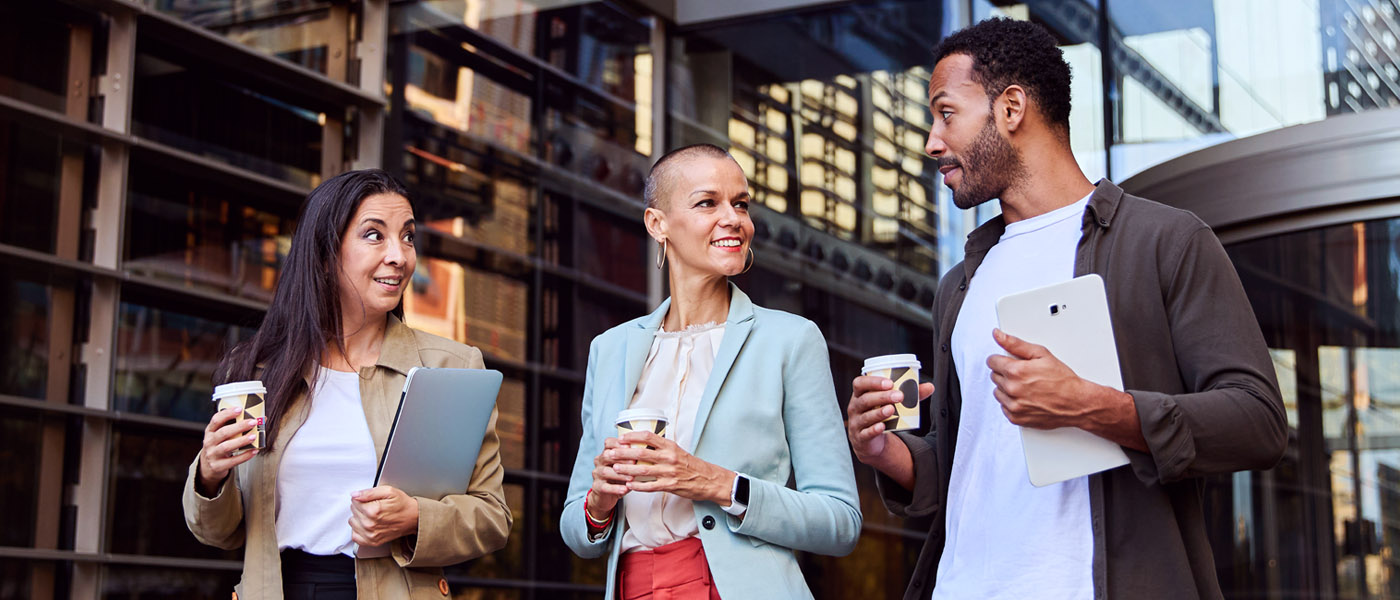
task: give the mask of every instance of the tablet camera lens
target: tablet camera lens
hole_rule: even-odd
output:
[[[1057,315],[1060,309],[1061,308],[1057,305],[1050,305],[1049,310],[1050,314],[1053,316]]]

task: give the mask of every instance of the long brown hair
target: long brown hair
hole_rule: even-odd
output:
[[[232,348],[216,367],[213,377],[215,385],[259,378],[267,388],[266,403],[267,435],[265,453],[270,452],[277,433],[278,425],[292,400],[314,387],[318,373],[316,367],[329,344],[334,343],[345,356],[341,308],[339,297],[340,249],[343,234],[364,199],[374,195],[387,193],[409,198],[406,188],[392,176],[378,168],[343,173],[324,181],[308,195],[301,209],[290,248],[270,305],[258,330],[251,339]],[[403,310],[401,302],[391,313],[402,318]]]

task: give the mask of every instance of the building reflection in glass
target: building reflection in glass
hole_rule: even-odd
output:
[[[1227,491],[1214,485],[1209,493],[1235,501],[1211,503],[1212,519],[1223,520],[1227,513],[1238,524],[1233,563],[1217,543],[1217,562],[1222,568],[1222,584],[1237,591],[1266,589],[1307,594],[1334,590],[1343,598],[1400,598],[1400,576],[1395,552],[1400,538],[1400,218],[1345,224],[1238,243],[1228,247],[1271,347],[1295,430],[1285,462],[1271,472],[1234,475],[1250,483]]]

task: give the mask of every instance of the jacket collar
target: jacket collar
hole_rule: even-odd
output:
[[[971,232],[965,245],[964,280],[970,280],[987,253],[1000,239],[1005,231],[1006,225],[1002,215],[998,215]],[[1105,178],[1099,181],[1090,197],[1083,224],[1086,228],[1095,225],[1106,229],[1111,227],[1124,192],[1120,187]]]
[[[729,310],[726,319],[726,325],[735,324],[752,319],[754,314],[754,307],[749,297],[730,281],[728,285],[731,297]],[[669,296],[650,314],[636,322],[636,327],[648,331],[653,334],[659,329],[671,304],[671,299]]]
[[[748,296],[731,282],[729,288],[731,297],[724,335],[697,411],[692,443],[698,445],[708,416],[715,400],[753,326],[754,306]],[[655,335],[672,303],[669,297],[657,309],[628,329],[625,351],[624,377],[621,396],[613,399],[619,411],[629,405],[638,383]]]
[[[386,331],[377,362],[377,366],[388,368],[405,375],[413,368],[423,366],[417,339],[412,329],[408,326],[398,317],[391,313],[387,317]]]
[[[386,317],[386,328],[378,359],[375,366],[387,368],[406,376],[412,368],[424,366],[415,334],[402,320],[390,312]],[[309,388],[313,375],[318,367],[314,363],[307,372],[302,375]],[[366,375],[362,368],[361,374]]]

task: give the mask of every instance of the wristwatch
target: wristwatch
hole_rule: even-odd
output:
[[[726,507],[721,507],[725,512],[736,517],[742,515],[746,512],[749,501],[750,482],[748,477],[741,473],[736,475],[731,491],[730,505]]]

